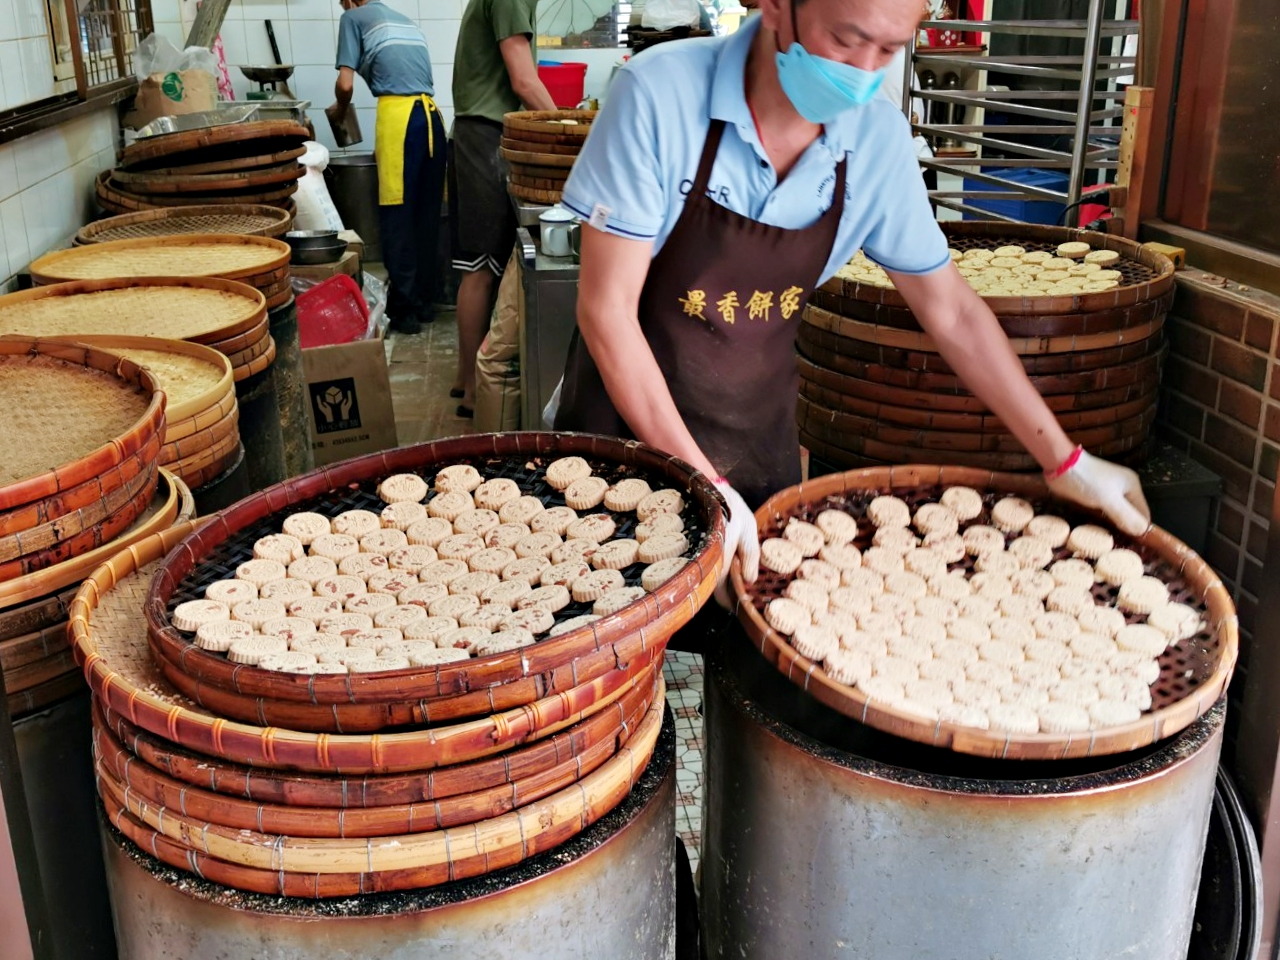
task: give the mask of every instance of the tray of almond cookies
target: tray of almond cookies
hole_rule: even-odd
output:
[[[754,644],[784,675],[827,706],[885,732],[958,752],[999,758],[1052,759],[1126,752],[1163,739],[1191,724],[1224,694],[1235,665],[1239,635],[1234,605],[1214,571],[1188,547],[1155,526],[1140,538],[1125,538],[1098,517],[1052,497],[1041,478],[963,468],[914,466],[864,469],[824,477],[778,493],[756,513],[761,537],[761,572],[756,584],[745,585],[736,564],[730,574],[739,619]]]
[[[221,715],[299,730],[365,732],[486,715],[539,703],[639,663],[660,660],[668,638],[709,598],[723,561],[723,514],[715,489],[685,463],[638,444],[581,434],[523,433],[474,436],[403,448],[338,464],[265,490],[217,515],[171,552],[155,577],[145,606],[150,647],[165,676],[186,696]]]

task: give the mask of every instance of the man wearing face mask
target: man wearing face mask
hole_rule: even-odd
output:
[[[584,219],[576,337],[571,345],[555,427],[639,438],[687,461],[717,482],[731,509],[727,548],[738,552],[747,581],[755,577],[759,550],[751,511],[775,491],[800,481],[794,342],[806,298],[860,249],[884,267],[948,363],[1037,458],[1057,495],[1102,510],[1127,533],[1145,530],[1150,517],[1135,473],[1086,454],[1070,441],[1027,377],[992,313],[951,264],[947,242],[931,214],[908,124],[899,108],[876,96],[886,66],[916,31],[924,10],[912,0],[759,0],[760,12],[730,37],[663,44],[633,59],[618,75],[564,191],[564,204]]]

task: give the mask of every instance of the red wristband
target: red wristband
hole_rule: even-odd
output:
[[[713,484],[718,485],[716,486],[722,485],[731,486],[730,482],[727,477],[723,476],[718,476],[713,479]]]
[[[1074,467],[1079,460],[1083,452],[1083,446],[1077,446],[1066,460],[1064,460],[1054,471],[1046,471],[1045,475],[1047,480],[1052,481],[1058,479]]]

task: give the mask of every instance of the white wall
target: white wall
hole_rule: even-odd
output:
[[[0,12],[0,109],[7,109],[53,96],[55,92],[54,71],[48,37],[48,30],[43,0],[0,0],[0,8],[9,8]]]
[[[273,62],[263,20],[271,18],[283,60],[297,66],[290,86],[296,97],[312,101],[310,116],[319,139],[332,149],[334,145],[322,110],[333,101],[334,66],[338,21],[342,11],[337,0],[232,0],[221,35],[238,100],[252,87],[235,66]],[[430,48],[437,100],[447,127],[452,123],[452,73],[459,23],[466,0],[382,0],[418,22]],[[544,59],[589,63],[586,87],[587,96],[601,96],[613,67],[625,52],[620,50],[564,50],[549,47],[541,52]],[[195,0],[151,0],[157,31],[180,46],[187,26],[195,19]],[[355,149],[371,150],[374,125],[374,100],[361,80],[357,79],[355,101],[366,142]]]
[[[93,217],[95,211],[93,183],[97,173],[114,165],[118,128],[116,108],[110,107],[0,146],[0,291],[11,287],[13,275],[24,271],[32,260],[60,246]]]

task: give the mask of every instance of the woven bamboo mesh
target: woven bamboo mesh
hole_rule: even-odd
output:
[[[802,442],[828,464],[843,467],[938,460],[988,469],[1031,470],[1037,466],[1007,430],[954,375],[895,289],[834,277],[815,292],[799,332],[801,395],[797,416]],[[1166,257],[1120,238],[1069,229],[974,222],[944,224],[951,246],[960,251],[1014,244],[1029,252],[1052,254],[1060,243],[1077,240],[1118,253],[1119,286],[1109,291],[1050,296],[987,298],[1036,387],[1063,416],[1068,433],[1095,452],[1116,458],[1141,458],[1150,433],[1164,355],[1163,326],[1173,295],[1173,265]]]
[[[280,209],[268,206],[240,205],[214,205],[210,206],[191,206],[151,210],[111,217],[86,225],[75,237],[79,245],[120,240],[171,236],[186,234],[235,234],[278,237],[287,232],[291,224],[291,217]]]
[[[256,287],[258,278],[275,283],[278,274],[286,275],[291,251],[288,244],[274,238],[237,234],[186,234],[177,236],[148,237],[83,245],[49,253],[35,261],[30,268],[33,280],[38,286],[78,280],[98,280],[125,277],[219,277],[232,280],[243,279]]]
[[[752,642],[779,671],[819,701],[851,718],[897,736],[969,754],[1014,759],[1055,759],[1127,752],[1173,735],[1210,709],[1229,684],[1238,653],[1238,627],[1234,605],[1216,573],[1192,549],[1154,526],[1140,538],[1129,538],[1113,531],[1115,542],[1140,554],[1147,574],[1166,582],[1171,598],[1200,610],[1205,623],[1197,636],[1171,645],[1160,657],[1160,675],[1151,687],[1152,709],[1132,723],[1075,734],[1019,734],[973,728],[923,717],[870,698],[857,688],[834,681],[819,665],[800,655],[785,636],[770,628],[762,613],[769,601],[781,595],[792,578],[763,570],[757,583],[747,587],[736,563],[729,573],[739,619]],[[825,508],[847,512],[859,520],[858,546],[867,547],[873,527],[865,517],[866,506],[874,496],[890,493],[905,500],[912,509],[935,500],[947,486],[970,486],[984,495],[984,511],[965,525],[990,523],[989,508],[1003,495],[1015,495],[1071,522],[1107,525],[1106,521],[1051,497],[1042,478],[946,466],[914,466],[871,468],[830,475],[778,493],[756,512],[761,539],[778,536],[791,518],[812,520]],[[1092,590],[1096,604],[1113,604],[1117,588],[1099,583]],[[971,573],[971,556],[950,569]],[[1056,559],[1070,555],[1060,549]],[[1130,623],[1144,619],[1129,615]]]

